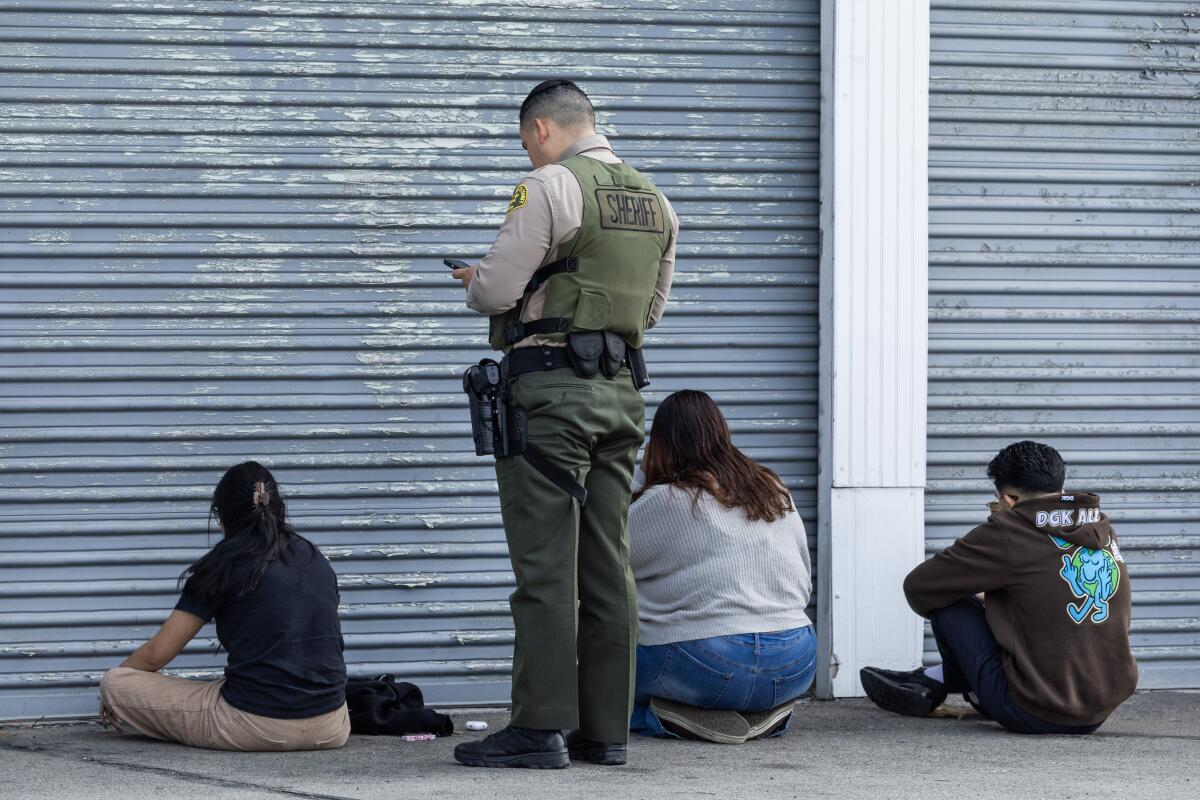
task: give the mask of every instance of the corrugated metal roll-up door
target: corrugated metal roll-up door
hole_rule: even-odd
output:
[[[512,637],[506,597],[512,588],[490,461],[473,456],[459,374],[487,352],[483,320],[466,309],[440,258],[482,256],[528,163],[516,137],[515,111],[528,88],[550,75],[571,77],[589,90],[620,153],[652,174],[677,207],[685,228],[673,309],[650,340],[651,404],[678,387],[708,388],[725,408],[741,443],[787,477],[814,536],[818,53],[818,2],[712,0],[659,6],[619,2],[584,8],[567,0],[538,4],[296,2],[263,6],[231,2],[0,2],[0,176],[0,410],[0,718],[94,712],[96,679],[154,630],[174,601],[177,575],[214,540],[206,522],[207,499],[224,468],[250,456],[267,462],[281,479],[297,528],[320,545],[339,571],[348,659],[354,674],[392,672],[423,685],[432,703],[496,703],[507,699]],[[173,665],[184,675],[212,676],[223,661],[208,629]]]
[[[1045,441],[1061,450],[1068,464],[1068,488],[1097,491],[1116,525],[1135,589],[1132,638],[1144,688],[1200,686],[1200,270],[1200,53],[1195,3],[1098,0],[1083,2],[952,2],[933,0],[930,93],[930,314],[928,550],[936,551],[983,519],[991,487],[982,475],[987,461],[1004,444],[1027,437]]]

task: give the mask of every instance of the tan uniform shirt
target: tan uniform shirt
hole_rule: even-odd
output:
[[[566,168],[555,162],[525,175],[521,183],[525,188],[525,203],[509,211],[487,256],[480,261],[467,293],[467,306],[486,315],[502,313],[517,305],[527,284],[537,270],[566,254],[565,248],[574,238],[582,222],[583,196],[577,178]],[[671,226],[667,248],[660,261],[655,294],[647,327],[655,327],[664,312],[673,276],[679,222],[675,213],[664,197]],[[559,157],[559,161],[581,154],[605,163],[620,163],[605,136],[594,134],[578,139]],[[543,284],[532,294],[522,311],[522,322],[541,318],[546,288]],[[563,346],[543,336],[529,336],[513,345],[519,347],[542,345]]]

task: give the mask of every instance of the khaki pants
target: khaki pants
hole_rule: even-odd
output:
[[[121,667],[107,671],[100,685],[101,699],[123,723],[150,737],[204,748],[245,751],[283,751],[333,749],[345,745],[350,733],[350,723],[346,705],[317,717],[302,719],[277,719],[252,714],[230,706],[219,694],[225,679],[214,681],[188,680],[159,673]]]

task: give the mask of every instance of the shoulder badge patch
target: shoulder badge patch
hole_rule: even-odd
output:
[[[525,206],[527,201],[527,189],[524,184],[520,184],[515,189],[507,209],[508,214]]]

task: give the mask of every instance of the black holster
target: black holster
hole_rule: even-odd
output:
[[[526,446],[527,427],[524,409],[514,409],[509,405],[507,395],[507,381],[500,364],[491,359],[485,359],[464,371],[463,386],[468,398],[473,437],[476,455],[493,455],[500,457],[522,454]]]

